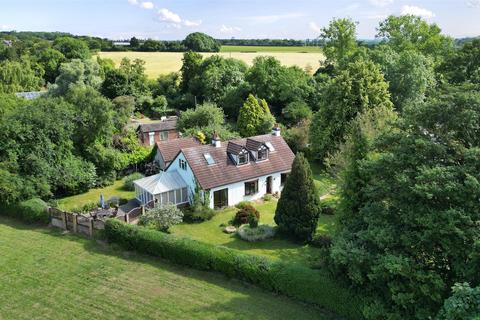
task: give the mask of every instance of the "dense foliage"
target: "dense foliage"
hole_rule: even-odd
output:
[[[160,231],[167,232],[170,227],[177,224],[181,223],[183,220],[183,212],[178,209],[176,205],[162,205],[148,210],[140,217],[139,224],[145,226],[153,228]]]
[[[274,218],[276,223],[282,231],[302,241],[308,241],[312,239],[316,229],[320,212],[320,201],[317,189],[314,184],[312,174],[309,163],[305,158],[302,153],[298,153],[293,163],[291,172],[288,177],[286,182],[276,209]]]
[[[200,32],[196,32],[188,35],[183,42],[183,45],[189,50],[197,52],[216,52],[220,51],[220,47],[221,47],[220,43],[210,36],[206,34]]]

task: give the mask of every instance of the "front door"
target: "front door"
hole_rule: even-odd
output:
[[[271,194],[272,192],[272,176],[268,176],[266,180],[266,192],[267,194]]]
[[[228,188],[224,188],[226,189],[219,190],[214,192],[214,206],[216,209],[219,208],[227,207],[228,205]]]

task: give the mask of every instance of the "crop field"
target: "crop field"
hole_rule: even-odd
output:
[[[249,65],[251,65],[255,57],[260,56],[273,56],[281,61],[282,64],[289,66],[297,66],[303,68],[310,68],[315,71],[320,65],[320,61],[323,61],[324,57],[319,48],[311,47],[243,47],[234,46],[230,47],[222,47],[222,52],[218,53],[203,53],[204,58],[216,54],[228,58],[235,58],[243,61]],[[100,52],[99,57],[112,59],[118,65],[124,57],[128,58],[132,60],[137,58],[145,61],[146,65],[146,73],[149,78],[155,78],[161,75],[179,71],[182,65],[182,61],[183,53],[179,52]]]
[[[44,228],[28,227],[13,220],[0,217],[0,319],[266,319],[332,319],[320,310],[283,297],[274,295],[259,289],[214,273],[202,272],[170,264],[158,259],[120,250],[109,245]]]

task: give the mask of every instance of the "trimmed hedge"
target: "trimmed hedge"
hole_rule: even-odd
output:
[[[126,249],[164,258],[175,263],[201,270],[210,270],[222,273],[229,277],[235,278],[246,281],[268,290],[279,293],[310,303],[314,303],[350,319],[361,319],[362,299],[337,283],[325,272],[308,268],[300,265],[277,262],[258,256],[244,254],[232,249],[208,244],[186,238],[181,238],[153,230],[126,224],[114,219],[109,219],[105,226],[105,234],[108,241],[115,243]]]
[[[33,198],[14,205],[0,206],[0,214],[21,220],[22,221],[29,224],[34,223],[48,224],[50,221],[50,217],[48,211],[48,205],[42,200],[38,198]]]

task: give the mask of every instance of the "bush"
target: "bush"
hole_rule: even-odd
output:
[[[273,195],[271,194],[266,194],[263,196],[263,200],[266,202],[268,202],[272,200],[273,199]]]
[[[258,226],[258,221],[257,223],[257,227],[253,227],[250,225],[243,225],[239,228],[237,233],[241,239],[251,242],[262,241],[271,238],[275,235],[275,232],[272,226],[266,225],[262,225]]]
[[[334,215],[337,209],[338,202],[338,198],[334,197],[330,197],[326,199],[323,199],[321,202],[321,213],[327,215]]]
[[[138,172],[136,172],[125,177],[124,180],[124,189],[129,191],[133,191],[135,190],[133,182],[136,180],[138,180],[144,177],[144,175]]]
[[[154,228],[160,231],[166,232],[170,227],[183,221],[183,212],[178,209],[176,205],[162,205],[149,210],[145,214],[140,217],[139,224],[145,226]]]
[[[250,216],[254,215],[257,219],[257,222],[260,218],[260,214],[258,210],[254,207],[252,205],[248,204],[238,211],[235,216],[231,222],[232,225],[236,226],[240,226],[240,225],[249,223],[250,219]]]
[[[253,228],[257,228],[259,223],[259,220],[255,214],[251,214],[249,217],[249,221],[248,222],[250,227]]]
[[[185,238],[179,238],[175,236],[132,225],[127,225],[115,219],[110,219],[106,222],[105,233],[108,241],[115,243],[126,249],[167,259],[175,263],[201,270],[217,271],[230,277],[249,282],[267,290],[282,294],[310,303],[314,303],[350,319],[361,319],[362,298],[352,293],[336,281],[325,270],[314,270],[302,265],[273,261],[263,257],[240,253],[236,250],[208,244]]]
[[[326,235],[315,235],[311,241],[310,244],[311,246],[319,248],[328,248],[330,247],[332,243],[332,239],[330,236]]]
[[[249,201],[242,201],[240,202],[234,206],[238,209],[242,209],[246,206],[248,205],[252,205],[253,204]]]
[[[87,202],[89,203],[85,203],[83,206],[73,209],[72,212],[77,213],[89,213],[97,210],[100,206],[101,205],[97,202]]]
[[[26,223],[35,223],[48,224],[50,221],[50,216],[48,212],[48,204],[42,200],[38,198],[33,198],[14,205],[4,206],[0,206],[0,213],[10,217],[18,219]]]
[[[184,211],[184,221],[186,222],[193,223],[197,223],[206,221],[210,220],[214,217],[216,213],[213,209],[206,207],[199,207],[197,208],[186,208]]]

